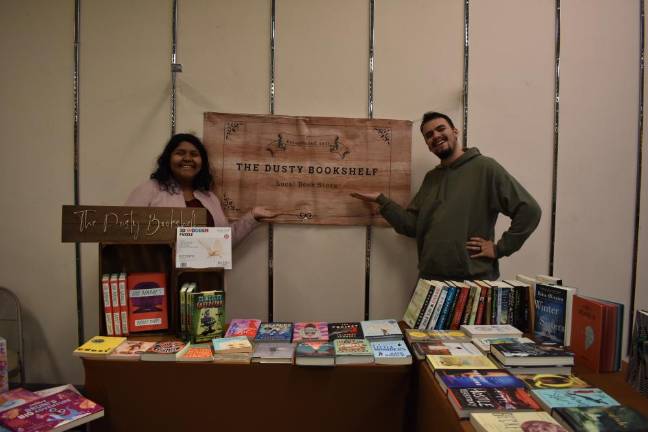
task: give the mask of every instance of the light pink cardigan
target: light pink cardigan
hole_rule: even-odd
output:
[[[156,180],[150,179],[136,187],[130,194],[125,204],[127,206],[156,207],[186,207],[183,194],[178,190],[162,190]],[[233,246],[235,245],[248,235],[260,223],[255,220],[251,211],[246,213],[238,220],[232,223],[229,222],[224,213],[217,197],[211,191],[206,192],[195,190],[194,195],[209,212],[212,216],[216,227],[232,227],[232,234]]]

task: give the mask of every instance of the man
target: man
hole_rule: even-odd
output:
[[[516,252],[536,228],[542,212],[536,201],[504,168],[491,158],[481,155],[477,148],[463,149],[458,140],[458,131],[449,117],[443,113],[429,112],[422,117],[421,132],[429,149],[441,160],[440,164],[427,173],[420,188],[406,210],[380,193],[352,193],[352,197],[380,204],[380,213],[398,233],[416,238],[419,261],[419,277],[430,279],[481,279],[494,280],[499,277],[498,259]],[[513,219],[509,228],[498,241],[494,244],[494,228],[499,212]]]

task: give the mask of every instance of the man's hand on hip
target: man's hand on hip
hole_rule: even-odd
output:
[[[480,237],[471,237],[466,243],[466,248],[470,254],[470,258],[486,258],[495,259],[497,258],[496,253],[495,246],[494,242]]]

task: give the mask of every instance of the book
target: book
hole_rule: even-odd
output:
[[[522,332],[513,326],[504,324],[505,325],[462,325],[461,328],[467,335],[473,338],[478,337],[482,338],[485,337],[522,337]]]
[[[530,339],[522,337],[486,337],[482,338],[473,338],[472,343],[484,352],[489,353],[490,351],[490,347],[492,344],[513,343],[529,343],[533,344],[534,342]]]
[[[472,344],[468,342],[449,342],[441,340],[433,340],[428,342],[418,342],[412,343],[412,349],[417,359],[422,360],[428,355],[481,355],[481,352]]]
[[[146,361],[176,361],[178,355],[187,345],[185,342],[176,340],[171,340],[169,341],[159,341],[147,350],[141,353],[141,360]]]
[[[543,366],[556,365],[560,366],[567,365],[571,366],[574,362],[574,357],[572,353],[560,347],[548,346],[544,346],[526,343],[505,343],[501,344],[490,345],[491,353],[499,362],[506,366]]]
[[[224,337],[246,336],[249,340],[253,340],[256,335],[261,323],[261,320],[255,319],[232,319],[230,323]]]
[[[557,408],[555,411],[555,416],[557,420],[571,431],[578,432],[588,432],[592,431],[603,432],[648,432],[648,419],[635,410],[629,407],[621,406],[579,408]]]
[[[645,341],[648,340],[648,311],[644,310],[636,310],[632,336],[632,340],[630,344],[630,351],[627,381],[632,387],[644,395],[648,395],[648,348]]]
[[[187,327],[186,322],[187,324],[186,315],[187,309],[186,304],[187,294],[186,296],[187,290],[190,284],[189,282],[183,283],[179,292],[179,297],[180,319],[181,333],[185,338],[187,334]]]
[[[129,334],[128,319],[127,282],[127,274],[123,272],[118,275],[118,281],[117,279],[118,287],[119,311],[122,335],[126,336]]]
[[[412,357],[410,352],[404,342],[401,340],[399,341],[371,341],[371,348],[374,354],[374,361],[376,364],[399,365],[407,365],[412,363]]]
[[[293,324],[289,322],[263,322],[260,326],[255,337],[254,341],[258,343],[263,342],[291,342],[292,338],[292,328]]]
[[[413,293],[402,320],[411,328],[417,328],[420,323],[432,293],[430,289],[431,285],[430,281],[423,279],[419,279]]]
[[[248,353],[229,353],[219,354],[215,353],[213,356],[213,363],[232,364],[248,364],[251,362],[252,352]]]
[[[433,370],[458,369],[499,369],[488,357],[481,355],[451,356],[450,355],[429,355],[426,357]]]
[[[420,323],[416,328],[423,329],[434,328],[432,321],[435,310],[437,309],[441,294],[443,293],[446,283],[439,281],[433,280],[429,282],[431,283],[430,292],[430,298],[424,311],[422,319]]]
[[[336,364],[342,365],[347,364],[365,364],[374,362],[373,352],[370,344],[367,339],[337,339],[333,342],[336,358]]]
[[[189,294],[189,301],[191,305],[192,313],[192,321],[190,329],[190,340],[195,343],[200,342],[207,342],[214,338],[218,338],[223,336],[225,323],[225,291],[215,290],[210,291],[196,292]]]
[[[140,360],[141,354],[153,346],[155,342],[132,340],[126,340],[107,356],[108,359],[115,360]]]
[[[526,389],[520,387],[514,388],[458,388],[448,389],[448,399],[457,414],[461,418],[467,418],[471,413],[484,412],[489,412],[499,410],[514,411],[535,411],[540,409],[539,405],[529,394]]]
[[[6,411],[15,407],[34,400],[39,398],[39,395],[31,391],[27,390],[23,388],[17,388],[0,393],[0,412]]]
[[[574,375],[546,374],[519,374],[518,376],[531,390],[547,388],[552,389],[579,388],[588,388],[591,386],[581,379]]]
[[[517,376],[522,375],[551,374],[549,375],[572,375],[572,366],[567,365],[563,366],[552,365],[546,366],[508,366],[501,364],[495,357],[490,357],[496,366],[509,372]]]
[[[176,268],[217,268],[232,269],[232,233],[230,227],[178,227],[176,239]]]
[[[543,342],[554,343],[567,346],[570,344],[571,330],[571,322],[573,297],[577,289],[566,287],[541,283],[536,284],[536,285],[535,297],[536,307],[536,319],[534,333],[536,341]]]
[[[264,343],[260,343],[255,346],[251,361],[261,363],[273,363],[292,364],[295,350],[295,345],[287,342],[268,342]]]
[[[511,432],[515,431],[560,432],[569,432],[547,413],[543,412],[516,412],[499,411],[490,413],[472,413],[470,416],[470,422],[477,432]]]
[[[329,323],[328,325],[329,341],[333,341],[337,339],[360,339],[364,338],[361,326],[359,322],[343,322],[339,323]]]
[[[333,343],[325,341],[307,341],[298,343],[295,349],[295,365],[316,366],[335,366],[335,351]]]
[[[392,319],[385,319],[383,320],[378,320],[362,321],[361,326],[365,338],[371,340],[399,340],[403,338],[403,334],[396,320]]]
[[[102,406],[82,396],[78,392],[68,389],[67,389],[30,401],[0,413],[0,425],[12,431],[29,432],[52,431],[60,431],[67,430],[104,416],[104,410]]]
[[[526,330],[530,332],[534,329],[535,325],[536,315],[535,292],[535,288],[537,280],[532,277],[522,274],[516,274],[515,280],[527,286],[528,298],[526,302],[528,309],[528,325]]]
[[[118,283],[119,273],[112,273],[109,280],[110,286],[111,300],[113,319],[113,328],[115,336],[122,336],[123,334],[121,324],[121,314],[119,300],[119,287]]]
[[[523,381],[504,370],[484,370],[472,369],[470,370],[439,370],[435,372],[435,377],[442,388],[446,393],[448,388],[492,388],[515,387],[526,387]]]
[[[405,329],[405,336],[408,342],[412,343],[415,342],[426,342],[438,340],[453,342],[470,342],[472,339],[460,330],[429,330]]]
[[[618,402],[603,391],[597,388],[577,388],[573,389],[541,389],[531,390],[533,397],[539,402],[543,409],[550,412],[554,409],[559,408],[574,408],[597,407],[614,406],[619,404]]]
[[[605,321],[605,306],[598,302],[576,295],[573,301],[573,316],[571,342],[570,348],[574,353],[577,362],[593,371],[597,372],[601,369],[601,365],[603,344],[603,332]]]
[[[561,278],[549,275],[540,274],[535,276],[535,278],[538,282],[546,284],[559,285],[563,285],[563,281]]]
[[[101,358],[105,357],[111,353],[121,344],[127,339],[124,337],[112,336],[95,336],[74,350],[73,355],[84,357],[90,357]]]
[[[296,343],[308,341],[328,341],[328,324],[325,322],[296,322],[293,326],[293,332],[292,341]]]
[[[466,305],[470,291],[470,288],[467,286],[458,288],[460,289],[457,299],[456,305],[454,309],[453,315],[449,329],[452,330],[458,330],[461,323],[461,319],[463,315]]]
[[[166,273],[130,273],[127,277],[128,305],[128,326],[130,333],[161,330],[166,330],[168,327]]]
[[[241,353],[250,353],[253,351],[253,347],[249,340],[247,336],[240,335],[242,336],[227,337],[223,338],[216,338],[212,340],[212,345],[213,349],[216,354]]]
[[[177,357],[177,361],[186,362],[211,362],[213,359],[213,355],[212,350],[210,344],[192,344],[190,343],[182,350],[178,353]]]
[[[113,311],[112,304],[110,286],[110,274],[102,274],[101,287],[102,285],[102,297],[104,309],[104,319],[106,327],[106,334],[109,336],[115,336],[114,330],[112,312]]]
[[[433,307],[429,321],[426,327],[428,329],[437,329],[437,324],[439,320],[446,298],[451,287],[444,285],[440,285],[444,283],[439,283],[438,290],[439,294]]]

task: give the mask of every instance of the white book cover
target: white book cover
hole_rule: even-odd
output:
[[[232,269],[232,241],[231,228],[227,227],[179,227],[177,230],[176,249],[176,268],[217,268]]]

